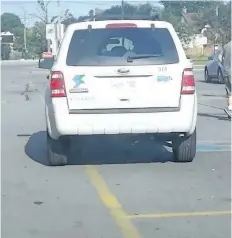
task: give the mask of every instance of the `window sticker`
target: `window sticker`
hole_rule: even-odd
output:
[[[157,76],[157,81],[160,82],[168,82],[172,80],[172,77],[170,76]]]

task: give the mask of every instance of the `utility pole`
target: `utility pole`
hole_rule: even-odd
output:
[[[121,3],[121,15],[123,21],[124,19],[124,0],[122,0]]]
[[[27,23],[27,16],[26,11],[23,7],[22,9],[24,13],[24,46],[25,54],[25,58],[27,58],[27,51],[28,53],[27,46],[27,31],[26,27]]]
[[[49,23],[48,8],[48,4],[44,11],[45,15],[45,18],[46,28],[50,29],[48,27]],[[47,50],[45,51],[50,52],[51,52],[51,40],[49,39],[46,40]]]
[[[124,19],[124,0],[122,0],[121,3],[121,15],[123,21]],[[124,48],[125,43],[125,39],[123,36],[122,41],[122,45]]]
[[[58,16],[58,35],[57,33],[58,37],[58,48],[60,43],[61,37],[61,11],[60,4],[60,0],[57,0],[57,4]]]

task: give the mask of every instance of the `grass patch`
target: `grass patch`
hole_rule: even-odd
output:
[[[208,61],[208,57],[207,56],[193,57],[190,56],[191,60],[194,61]]]
[[[202,57],[190,57],[191,61],[194,65],[205,65],[208,61],[208,57],[204,56],[200,56]]]
[[[195,65],[205,65],[207,62],[208,61],[198,60],[192,60],[192,63]]]

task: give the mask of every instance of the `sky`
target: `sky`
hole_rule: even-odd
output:
[[[36,0],[13,0],[15,1],[9,0],[1,0],[1,14],[5,12],[9,12],[12,13],[17,14],[26,25],[29,26],[33,25],[36,20],[38,20],[35,16],[31,16],[31,14],[38,14],[38,5]],[[61,12],[64,12],[66,9],[70,9],[71,13],[76,17],[87,14],[91,9],[96,8],[104,9],[108,8],[113,5],[117,5],[121,4],[121,0],[111,0],[113,1],[105,0],[88,0],[76,1],[60,0],[60,4]],[[49,11],[49,16],[51,17],[58,14],[57,6],[57,1],[53,0],[50,4]],[[141,4],[145,2],[145,1],[138,0],[134,0],[132,1],[125,1],[128,3]]]

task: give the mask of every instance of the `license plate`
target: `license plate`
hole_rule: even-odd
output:
[[[136,80],[134,79],[116,79],[112,80],[112,84],[111,82],[113,88],[120,89],[124,89],[129,88],[131,89],[136,88]]]

